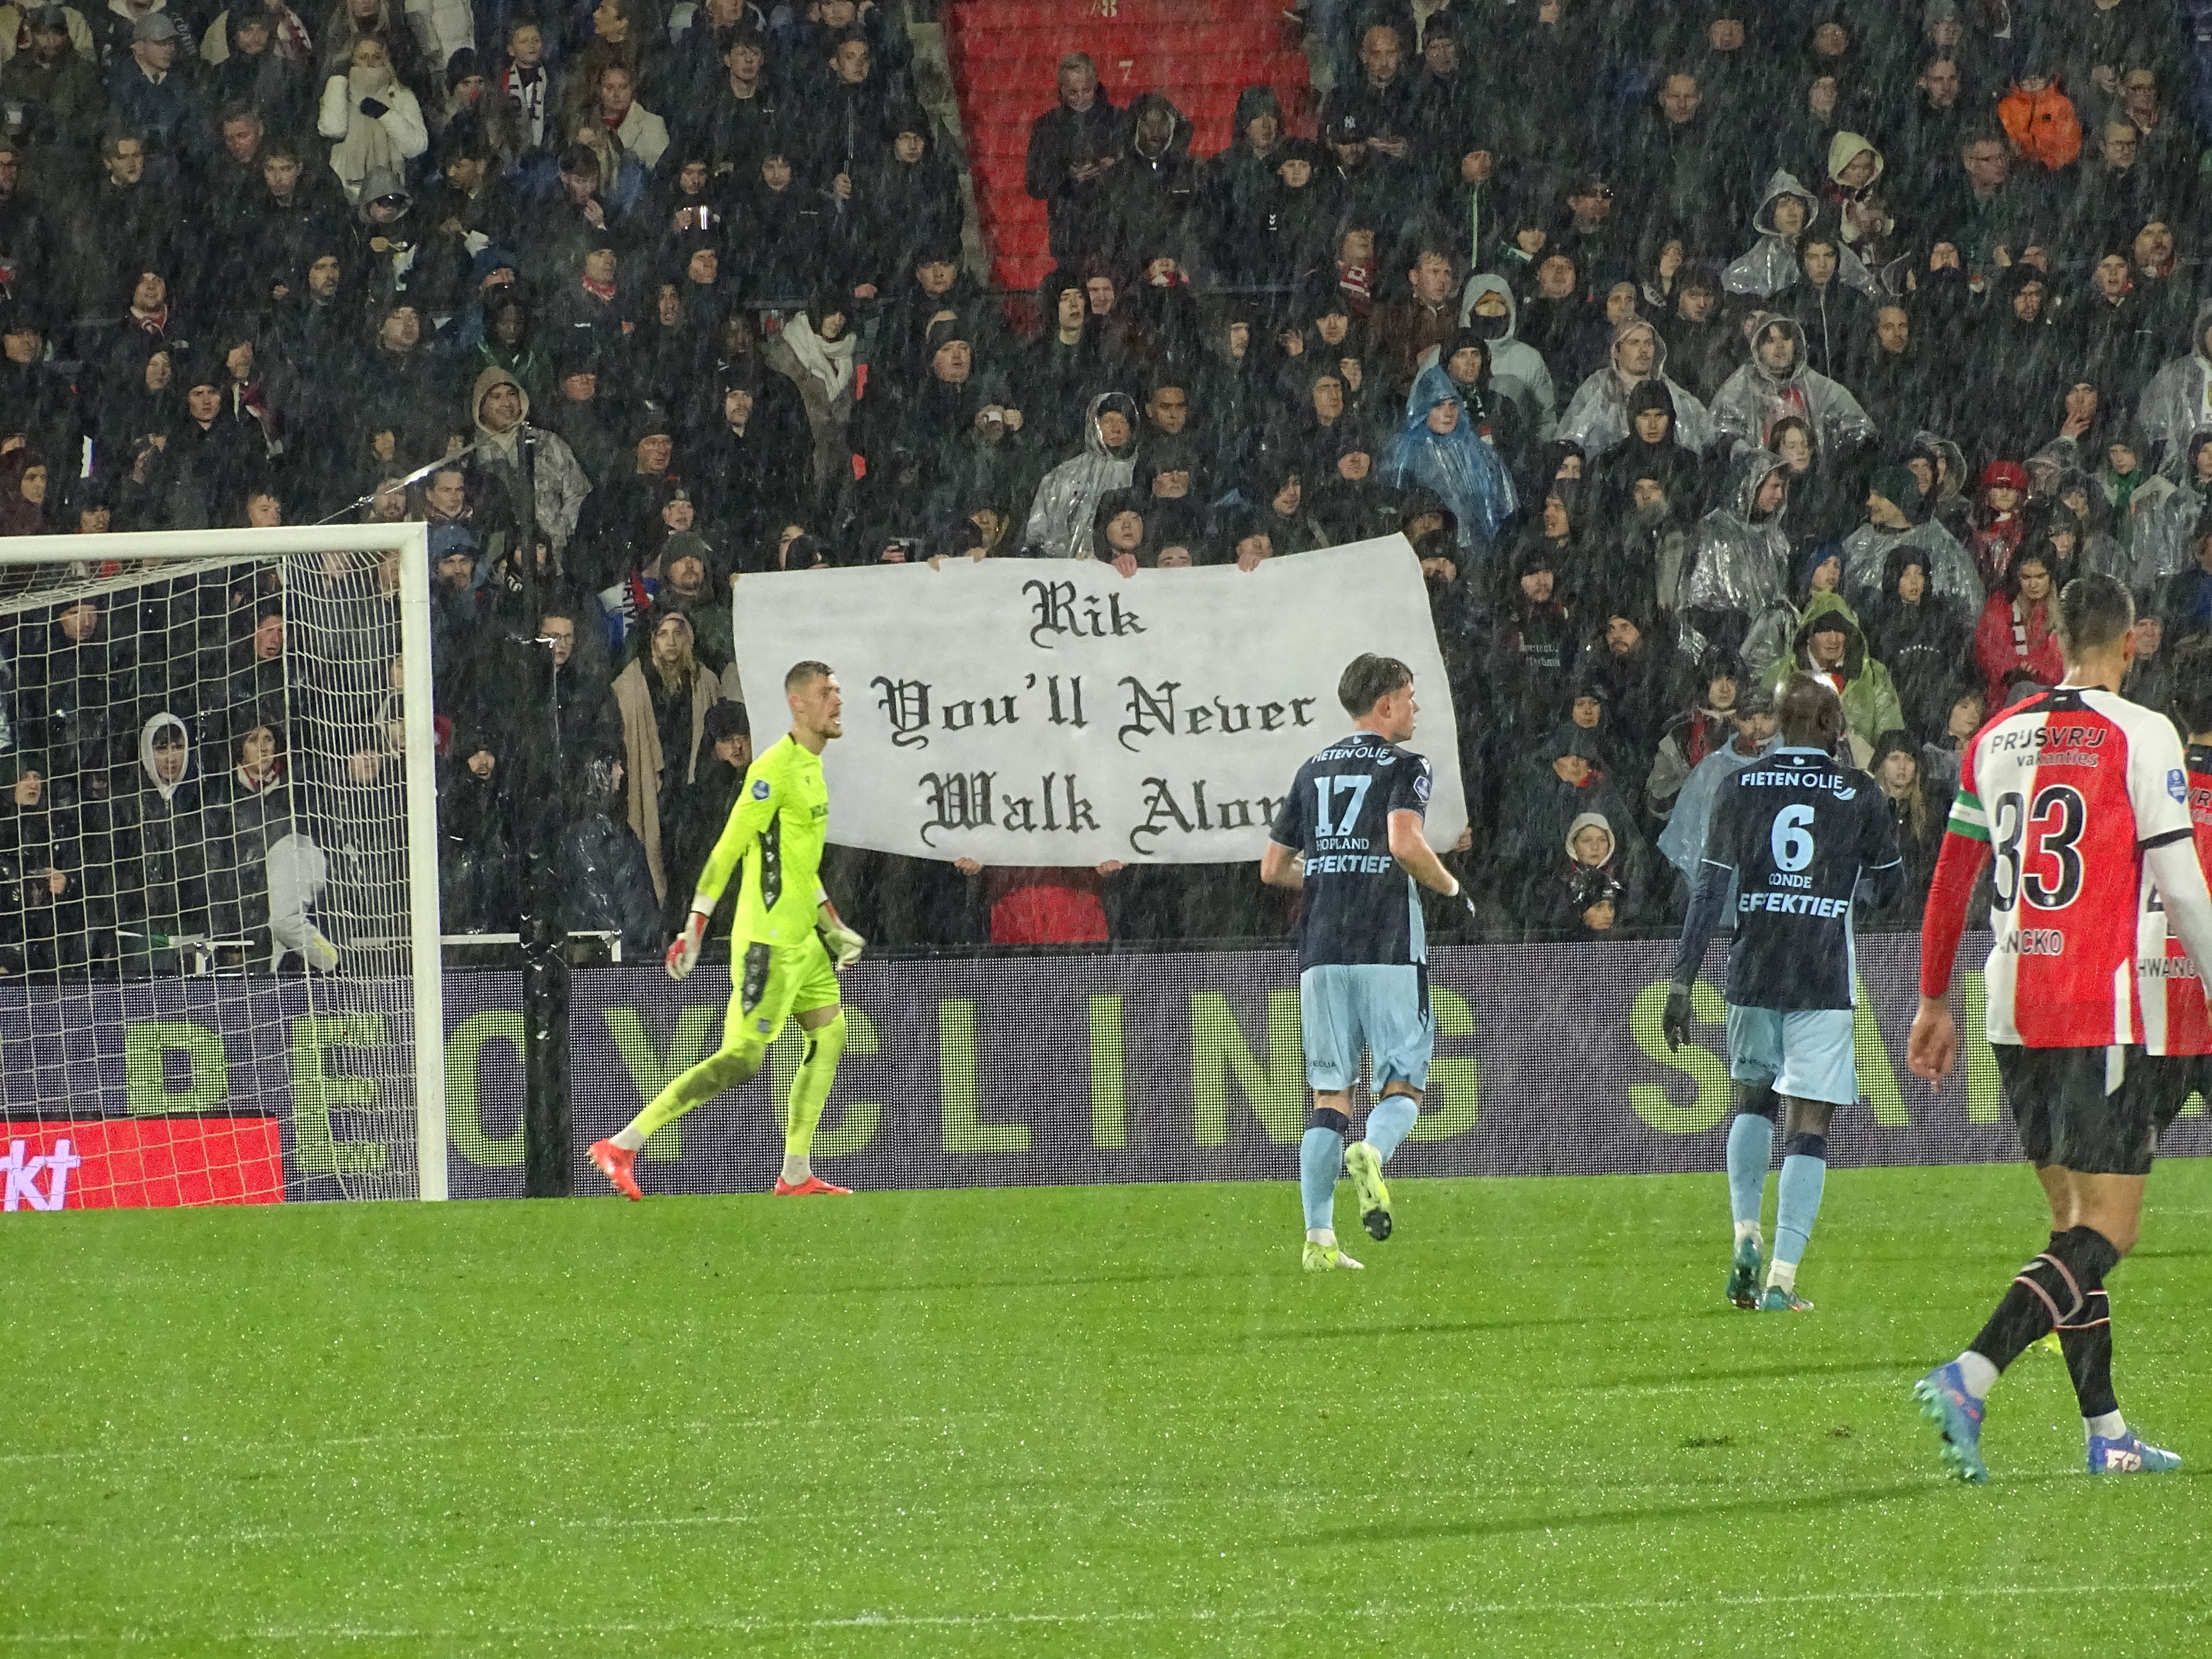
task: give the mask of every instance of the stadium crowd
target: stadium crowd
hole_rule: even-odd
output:
[[[748,573],[968,557],[1102,558],[1125,568],[1258,562],[1402,529],[1418,550],[1451,685],[1474,835],[1455,858],[1494,929],[1578,937],[1675,919],[1717,779],[1773,739],[1772,691],[1796,668],[1829,677],[1901,830],[1912,878],[1886,921],[1917,921],[1963,738],[2021,686],[2057,678],[2052,598],[2077,571],[2122,577],[2142,611],[2129,695],[2160,706],[2178,656],[2212,633],[2212,307],[2200,298],[2200,106],[2212,106],[2212,17],[2200,0],[1310,0],[1313,54],[1332,79],[1309,139],[1267,86],[1243,94],[1229,149],[1194,156],[1189,122],[1157,93],[1115,106],[1086,58],[1066,58],[1029,135],[1027,188],[1047,205],[1055,269],[1030,297],[989,293],[969,273],[957,150],[920,102],[905,9],[892,0],[607,0],[532,11],[509,0],[345,0],[316,16],[262,0],[118,0],[84,6],[0,6],[0,535],[415,517],[430,524],[447,930],[513,928],[530,824],[516,779],[554,775],[568,921],[654,946],[681,913],[750,754],[728,597]],[[266,585],[201,581],[7,618],[12,785],[0,967],[81,964],[167,933],[279,927],[272,949],[317,958],[316,933],[280,936],[308,875],[239,878],[291,827],[266,801],[289,757],[279,676],[290,599]],[[890,945],[1278,935],[1285,915],[1246,867],[998,871],[844,853],[831,878],[853,924]],[[391,752],[372,706],[351,776],[372,787]]]

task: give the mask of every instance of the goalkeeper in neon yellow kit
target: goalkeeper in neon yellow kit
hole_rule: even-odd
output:
[[[665,954],[668,973],[681,981],[696,962],[708,921],[734,870],[744,869],[732,938],[732,987],[720,1048],[681,1073],[615,1136],[592,1145],[588,1156],[616,1188],[634,1200],[642,1197],[635,1172],[635,1154],[659,1127],[756,1075],[788,1014],[805,1032],[805,1051],[787,1096],[783,1170],[774,1188],[778,1196],[845,1194],[811,1172],[810,1149],[846,1040],[837,972],[859,957],[865,940],[843,924],[817,880],[828,824],[828,794],[819,757],[828,741],[842,735],[840,688],[826,665],[809,660],[793,666],[784,680],[792,730],[754,761],[736,805],[702,872],[684,929]]]

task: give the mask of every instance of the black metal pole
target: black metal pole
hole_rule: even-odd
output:
[[[525,1127],[526,1195],[537,1199],[573,1195],[573,1133],[568,1050],[570,972],[564,932],[549,924],[541,907],[534,902],[521,921],[524,1034],[522,1053],[526,1084]],[[550,890],[550,883],[532,882],[532,886]]]
[[[525,1078],[525,1191],[528,1197],[568,1197],[573,1194],[573,1130],[568,1047],[570,973],[565,927],[562,924],[562,884],[559,852],[559,804],[562,799],[557,671],[549,648],[549,701],[554,708],[550,763],[531,780],[522,803],[524,877],[520,927],[524,1018],[522,1058]]]

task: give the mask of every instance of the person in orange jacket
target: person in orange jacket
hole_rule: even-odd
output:
[[[2015,155],[2052,173],[2073,165],[2081,151],[2082,132],[2079,113],[2063,89],[2046,48],[2032,45],[2022,55],[2022,66],[2008,92],[1997,103],[1997,116]]]

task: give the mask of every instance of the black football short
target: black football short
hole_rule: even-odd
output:
[[[2039,1049],[1998,1042],[1992,1047],[2026,1157],[2036,1165],[2056,1165],[2081,1173],[2146,1176],[2151,1168],[2158,1135],[2187,1092],[2174,1096],[2172,1063],[2147,1055],[2140,1045]],[[2171,1095],[2171,1110],[2160,1116]]]

